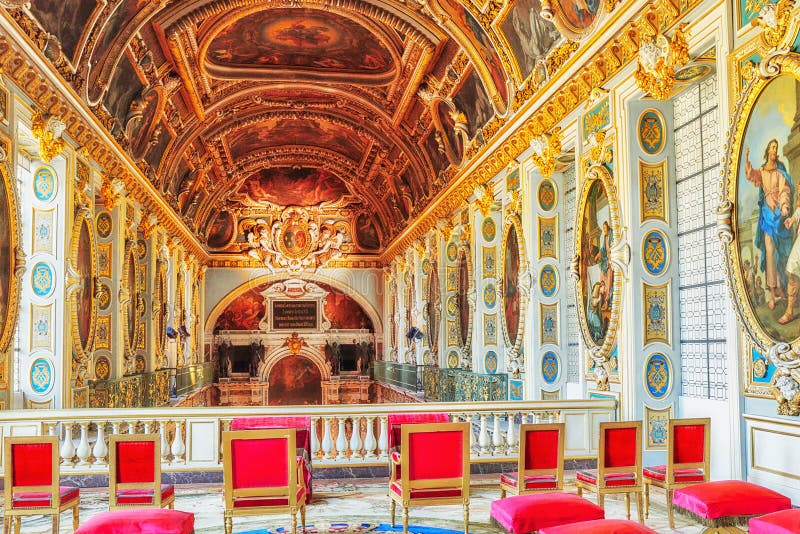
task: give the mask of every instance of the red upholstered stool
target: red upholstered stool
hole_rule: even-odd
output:
[[[750,519],[749,524],[749,534],[792,534],[800,532],[800,509],[791,509],[772,513],[759,517]]]
[[[540,530],[538,534],[657,534],[657,532],[637,522],[619,519],[603,519],[570,524],[561,526],[550,527]]]
[[[102,512],[94,516],[76,530],[74,534],[191,534],[194,530],[194,514],[177,510],[165,509],[147,509],[119,510]]]
[[[731,481],[718,481],[703,483],[675,490],[673,498],[673,504],[679,512],[687,513],[708,527],[704,533],[725,532],[744,532],[734,526],[745,524],[750,517],[767,514],[791,508],[791,499],[776,492],[749,482],[735,480]]]
[[[589,501],[574,494],[555,492],[557,493],[528,494],[500,499],[492,502],[490,514],[492,519],[512,534],[524,534],[534,532],[544,528],[604,518],[604,512],[602,508]]]

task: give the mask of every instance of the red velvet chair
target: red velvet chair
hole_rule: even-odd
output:
[[[708,481],[710,465],[710,418],[700,419],[673,419],[669,421],[668,432],[667,464],[643,468],[643,477],[645,493],[645,514],[649,518],[650,485],[666,489],[666,502],[670,529],[674,529],[674,515],[672,505],[673,490],[691,485]]]
[[[79,527],[79,489],[75,487],[61,487],[59,483],[59,469],[58,438],[54,436],[30,437],[7,437],[4,441],[5,483],[4,492],[4,533],[9,534],[13,523],[15,532],[19,534],[23,516],[38,515],[51,515],[53,532],[59,532],[59,521],[61,512],[72,508],[73,520],[73,531]]]
[[[432,423],[446,423],[451,421],[447,413],[400,413],[398,414],[389,414],[387,418],[388,438],[388,450],[399,450],[401,442],[401,426],[405,424]]]
[[[391,469],[389,493],[390,499],[391,525],[394,525],[396,504],[400,504],[403,509],[403,532],[408,533],[408,510],[410,506],[420,505],[424,506],[435,505],[462,504],[464,512],[464,531],[468,532],[469,516],[470,442],[470,423],[441,423],[407,424],[402,425],[401,440],[402,445],[399,457],[392,455],[392,467],[400,467]]]
[[[514,495],[553,491],[561,491],[563,487],[563,463],[565,423],[555,423],[553,424],[526,424],[520,425],[519,434],[519,447],[518,466],[516,472],[502,474],[500,478],[501,492],[501,498],[505,498],[507,493]],[[524,480],[524,484],[519,484],[520,479]]]
[[[174,508],[174,485],[161,483],[161,437],[156,434],[116,434],[109,437],[109,510],[116,510],[126,508]]]
[[[642,482],[641,451],[642,421],[600,423],[597,470],[579,470],[576,474],[577,495],[582,496],[583,490],[598,492],[598,505],[603,506],[605,494],[624,493],[627,516],[630,520],[630,494],[635,493],[639,523],[643,523],[642,504]]]
[[[291,516],[293,534],[297,533],[297,512],[300,512],[302,527],[305,531],[305,509],[308,495],[302,475],[302,458],[296,455],[296,429],[268,429],[223,432],[224,517],[226,534],[231,534],[233,516],[249,516],[289,512]]]

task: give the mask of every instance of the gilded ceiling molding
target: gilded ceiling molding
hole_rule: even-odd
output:
[[[535,105],[534,99],[521,107],[518,115],[530,115],[525,122],[511,130],[512,123],[505,121],[495,128],[495,133],[507,137],[499,144],[491,142],[491,136],[486,135],[487,143],[474,153],[465,154],[465,164],[448,186],[441,190],[415,221],[408,225],[386,248],[380,259],[386,263],[455,209],[472,194],[477,187],[489,181],[506,167],[510,162],[527,148],[533,137],[548,131],[586,100],[594,87],[600,86],[637,57],[640,24],[652,25],[654,20],[665,31],[675,25],[681,17],[693,9],[701,1],[658,0],[645,6],[642,12],[627,23],[614,35],[610,37],[604,46],[589,57],[573,55],[569,61],[587,60],[583,67],[566,81],[553,78],[540,90],[545,91],[557,83],[560,88],[534,111],[529,113],[527,107]]]
[[[20,32],[8,12],[0,10],[0,27],[8,35],[0,35],[0,67],[7,77],[24,92],[46,113],[59,116],[66,126],[65,131],[106,173],[120,177],[127,185],[131,194],[149,211],[157,214],[167,230],[181,239],[187,247],[195,251],[201,257],[207,260],[207,255],[199,241],[184,224],[103,126],[99,120],[52,66],[26,35]],[[57,85],[61,86],[61,93],[53,88]]]

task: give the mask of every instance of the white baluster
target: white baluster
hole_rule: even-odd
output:
[[[120,422],[118,421],[112,421],[111,426],[112,424],[112,434],[115,435],[119,434],[120,426]]]
[[[360,425],[361,417],[352,417],[352,433],[349,445],[351,453],[351,459],[357,458],[361,458],[361,453],[362,443],[360,435]]]
[[[379,417],[379,435],[378,440],[379,458],[386,458],[388,454],[388,442],[387,417]]]
[[[76,452],[78,459],[78,465],[88,465],[89,463],[88,459],[92,449],[89,447],[88,436],[89,421],[79,423],[81,431],[80,440]]]
[[[488,454],[489,450],[489,441],[487,420],[488,416],[484,413],[480,415],[480,431],[478,443],[480,448],[480,455]]]
[[[56,429],[56,427],[57,423],[51,422],[50,422],[45,424],[45,425],[47,429],[47,435],[50,436],[56,436],[58,435]]]
[[[132,421],[134,422],[129,422],[127,423],[128,433],[130,435],[136,434],[136,421]]]
[[[161,445],[161,463],[168,463],[168,457],[170,453],[170,447],[168,442],[167,429],[167,420],[163,420],[159,422],[159,426]]]
[[[341,460],[345,459],[346,452],[348,443],[345,434],[345,419],[341,416],[338,420],[338,433],[336,443],[337,454],[336,459]]]
[[[323,417],[323,433],[322,448],[325,459],[332,459],[333,443],[330,427],[331,419],[330,417]]]
[[[312,460],[317,458],[320,448],[320,444],[317,433],[317,424],[318,418],[311,418],[310,436],[310,440],[311,454]]]
[[[182,436],[182,426],[180,421],[175,421],[175,434],[173,442],[171,446],[171,450],[173,457],[173,462],[181,462],[181,459],[185,452],[185,445]]]
[[[507,421],[506,450],[508,455],[513,455],[516,451],[517,439],[516,432],[515,413],[507,413]]]
[[[75,447],[72,438],[72,423],[64,423],[64,440],[60,449],[60,456],[62,460],[62,464],[71,464],[72,460],[75,455]]]
[[[366,432],[364,446],[367,458],[375,458],[376,454],[375,450],[377,446],[377,441],[374,434],[374,428],[373,428],[375,417],[367,417]]]
[[[493,433],[492,437],[493,453],[495,455],[502,453],[503,443],[503,438],[501,429],[500,424],[500,414],[494,412],[493,417]]]
[[[108,449],[105,443],[105,421],[98,421],[96,424],[96,440],[92,450],[95,461],[95,465],[104,465],[107,463]]]
[[[150,421],[146,421],[145,423],[144,421],[144,434],[150,434]]]

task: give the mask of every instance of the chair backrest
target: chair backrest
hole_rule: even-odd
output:
[[[667,474],[665,479],[671,483],[675,482],[674,472],[678,469],[702,469],[704,481],[708,481],[710,465],[710,418],[695,418],[691,419],[669,419],[668,434]]]
[[[642,429],[642,421],[627,421],[625,422],[608,422],[600,423],[599,428],[600,433],[598,455],[598,484],[605,486],[605,474],[609,473],[634,472],[637,483],[641,483],[642,459],[641,443]]]
[[[553,423],[551,424],[521,424],[519,432],[519,448],[518,471],[521,481],[523,476],[542,475],[555,475],[558,485],[558,489],[562,487],[565,423]]]
[[[430,423],[445,423],[450,421],[448,414],[444,413],[401,413],[397,414],[389,414],[387,418],[388,436],[388,447],[390,450],[396,447],[400,447],[401,441],[401,426],[407,424]]]
[[[161,507],[161,436],[157,434],[114,434],[109,437],[109,504],[112,508],[117,506],[118,491],[133,490],[148,490],[153,492],[152,507]]]
[[[48,493],[52,509],[57,509],[59,505],[59,471],[58,438],[54,436],[26,436],[24,437],[5,437],[4,442],[5,484],[4,497],[5,509],[9,511],[12,507],[14,495],[23,492]],[[46,507],[42,513],[46,513]]]
[[[286,506],[294,507],[297,503],[298,480],[296,454],[296,430],[292,428],[228,431],[222,433],[223,447],[223,470],[225,506],[227,510],[233,509],[235,501],[263,501],[271,499],[286,499]],[[298,477],[302,485],[302,477]]]
[[[411,490],[427,488],[448,489],[459,489],[466,494],[469,489],[470,461],[469,440],[470,424],[466,422],[458,423],[434,423],[406,424],[401,426],[401,473],[403,500],[409,499]]]

